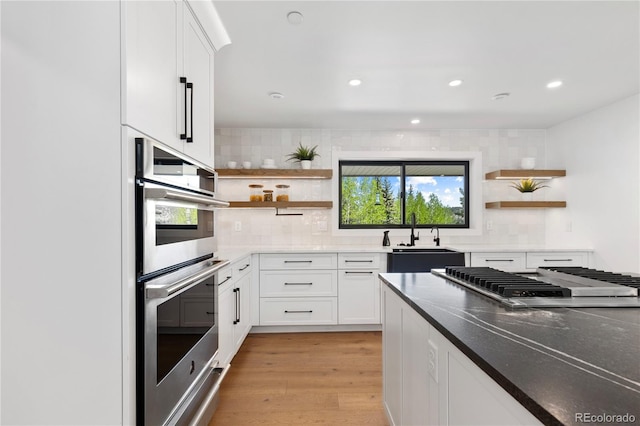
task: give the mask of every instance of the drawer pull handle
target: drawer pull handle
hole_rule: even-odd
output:
[[[219,285],[221,285],[228,281],[233,277],[231,276],[227,276],[223,281],[219,282],[218,286]],[[211,284],[206,284],[209,285]]]
[[[345,271],[345,274],[373,274],[373,271]]]
[[[295,310],[293,311],[285,310],[284,313],[311,313],[314,311],[310,310]]]
[[[305,283],[307,282],[298,283],[294,282],[290,283],[289,282],[285,282],[284,285],[310,285],[314,284],[311,282]]]
[[[251,264],[247,264],[243,267],[238,269],[240,270],[238,271],[243,271],[249,267],[250,265]]]
[[[311,263],[314,261],[310,260],[285,260],[284,263]]]
[[[214,312],[208,311],[205,313],[208,315],[214,315]]]
[[[571,262],[574,260],[572,259],[543,259],[544,262]]]
[[[374,261],[372,260],[345,260],[345,263],[371,263]]]
[[[485,259],[485,262],[512,262],[515,260],[513,259]]]

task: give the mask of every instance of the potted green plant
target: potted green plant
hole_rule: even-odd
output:
[[[300,143],[298,148],[293,152],[288,155],[287,162],[292,160],[301,164],[301,168],[306,169],[311,169],[311,163],[316,157],[321,155],[317,153],[317,145],[311,148],[304,146]]]
[[[524,178],[526,179],[521,179],[517,182],[513,182],[511,186],[517,190],[522,193],[525,199],[531,199],[533,193],[539,189],[548,187],[547,185],[543,185],[542,183],[531,178]]]

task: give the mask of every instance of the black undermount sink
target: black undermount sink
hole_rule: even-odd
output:
[[[413,247],[408,247],[404,246],[406,247],[402,247],[391,249],[395,253],[402,253],[406,252],[411,253],[417,253],[421,252],[428,253],[459,253],[455,251],[448,249],[436,247],[435,248]]]
[[[465,262],[464,253],[448,249],[436,247],[428,248],[406,247],[401,247],[392,249],[392,252],[387,254],[387,272],[430,272],[431,269],[438,268],[444,268],[448,266],[464,266]]]

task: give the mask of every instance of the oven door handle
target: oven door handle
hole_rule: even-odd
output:
[[[225,201],[206,196],[170,188],[145,188],[145,198],[154,199],[164,199],[201,204],[210,207],[228,207],[229,203]]]
[[[168,284],[154,284],[150,282],[145,285],[146,299],[159,299],[168,297],[182,290],[193,286],[208,278],[222,268],[230,264],[230,260],[225,260],[214,264],[214,265],[196,274],[176,282]]]

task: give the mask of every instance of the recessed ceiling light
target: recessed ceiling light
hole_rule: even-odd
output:
[[[510,96],[510,93],[506,92],[502,93],[500,93],[493,96],[492,99],[493,100],[501,100],[506,98]]]
[[[287,14],[287,19],[290,24],[294,25],[298,25],[302,23],[303,21],[303,16],[300,12],[296,11],[292,11]]]
[[[420,119],[419,119],[415,118],[417,119],[412,119],[411,122],[411,124],[418,124],[420,123]]]
[[[278,92],[271,92],[267,95],[273,99],[280,99],[284,98],[284,95]]]
[[[448,86],[455,87],[460,86],[463,82],[463,80],[457,79],[455,80],[453,80],[448,83],[450,85]]]
[[[548,83],[546,87],[549,88],[557,88],[563,85],[563,82],[559,80],[555,80],[557,81],[553,81],[549,83]]]
[[[362,84],[362,81],[358,79],[352,79],[347,83],[351,86],[358,86]]]

